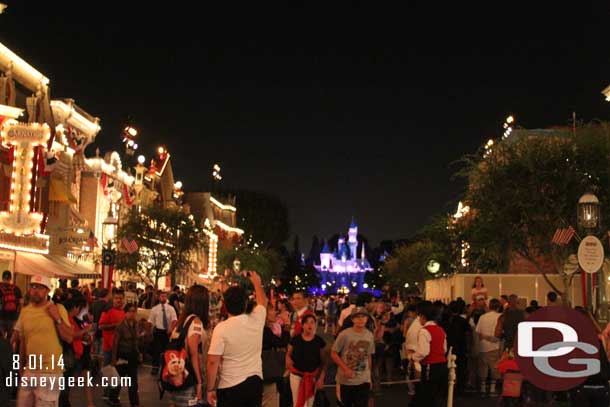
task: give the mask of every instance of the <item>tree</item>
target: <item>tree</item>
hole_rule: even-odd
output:
[[[273,195],[257,192],[239,190],[230,192],[236,197],[236,205],[238,208],[238,225],[245,230],[252,234],[253,240],[258,243],[261,247],[277,249],[288,239],[289,235],[288,209],[284,202],[279,198]]]
[[[312,239],[312,244],[310,249],[309,254],[306,260],[307,265],[311,265],[320,264],[320,253],[323,246],[320,245],[320,241],[316,235],[314,235]]]
[[[427,272],[427,266],[430,261],[434,260],[440,263],[441,267],[439,275],[446,274],[451,271],[449,262],[447,259],[447,253],[441,246],[429,239],[423,239],[399,246],[392,253],[385,261],[383,268],[386,277],[386,281],[395,287],[404,287],[407,283],[412,287],[417,283],[434,277]]]
[[[228,269],[229,271],[226,277],[230,280],[237,280],[241,281],[241,278],[233,273],[233,264],[236,259],[240,260],[240,270],[253,270],[257,272],[265,282],[270,280],[279,278],[285,266],[285,260],[280,255],[277,250],[272,249],[255,247],[243,244],[232,248],[225,248],[219,247],[218,252],[218,267],[221,273]]]
[[[514,255],[519,255],[531,263],[544,277],[549,285],[562,296],[567,292],[571,283],[571,276],[563,274],[565,263],[569,255],[575,251],[574,240],[571,246],[561,247],[552,244],[551,240],[557,228],[571,225],[576,228],[576,207],[579,197],[588,190],[593,190],[602,203],[602,219],[607,219],[610,214],[610,191],[607,187],[610,180],[610,129],[607,123],[580,126],[574,134],[568,129],[554,129],[538,131],[515,131],[507,140],[494,144],[491,152],[482,158],[474,156],[465,158],[466,167],[458,174],[465,177],[469,184],[465,199],[471,207],[470,215],[463,219],[463,232],[473,251],[477,266],[493,266],[505,271]],[[552,259],[555,270],[563,276],[564,287],[561,291],[548,279],[543,265],[544,259]]]
[[[135,206],[130,210],[127,221],[119,227],[118,234],[119,241],[124,237],[135,240],[140,250],[130,255],[121,251],[117,257],[117,267],[124,269],[129,273],[136,274],[142,276],[148,281],[153,281],[156,288],[159,278],[169,275],[172,286],[175,282],[177,272],[184,270],[189,270],[192,266],[190,258],[191,252],[199,248],[203,239],[201,231],[195,223],[192,216],[178,208],[164,208],[157,206],[152,206],[139,210]]]

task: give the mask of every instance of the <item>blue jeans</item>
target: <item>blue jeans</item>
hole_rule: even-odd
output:
[[[103,366],[106,366],[112,363],[112,351],[103,351]],[[104,396],[110,397],[111,393],[111,387],[105,387],[104,386],[103,391]],[[118,398],[118,393],[117,396]]]
[[[103,351],[103,366],[105,366],[111,364],[112,360],[112,351]]]

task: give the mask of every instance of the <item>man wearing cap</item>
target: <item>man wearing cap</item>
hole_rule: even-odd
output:
[[[23,308],[14,329],[18,332],[20,339],[20,357],[19,361],[20,373],[23,378],[47,376],[46,386],[42,386],[39,381],[36,386],[23,386],[19,388],[17,404],[20,407],[29,407],[52,406],[57,405],[60,392],[58,380],[63,375],[62,340],[71,344],[73,337],[73,331],[64,307],[48,301],[48,295],[52,285],[48,277],[38,275],[31,278],[29,292],[30,303]],[[35,359],[37,363],[30,363]]]
[[[339,366],[338,382],[340,386],[340,397],[344,407],[367,407],[372,382],[371,377],[372,356],[375,351],[374,335],[366,327],[367,320],[370,316],[365,307],[355,307],[351,313],[352,327],[341,331],[333,345],[330,358]]]

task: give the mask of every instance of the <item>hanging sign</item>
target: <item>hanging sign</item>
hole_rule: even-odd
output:
[[[588,236],[583,238],[578,249],[578,261],[582,269],[588,273],[595,273],[599,271],[602,266],[604,259],[604,251],[602,243],[596,236]]]

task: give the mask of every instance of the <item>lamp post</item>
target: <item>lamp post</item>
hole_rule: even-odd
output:
[[[116,254],[116,250],[114,246],[118,227],[118,219],[115,217],[113,208],[114,204],[110,202],[110,208],[107,217],[102,224],[102,238],[103,242],[102,253],[102,288],[112,289],[112,276],[115,263]]]
[[[598,199],[593,193],[586,193],[580,197],[578,202],[577,219],[579,228],[584,231],[587,235],[595,235],[599,231],[600,225],[600,204]],[[608,321],[608,308],[606,300],[606,283],[602,266],[597,272],[597,282],[596,301],[595,314],[598,321]],[[592,311],[592,276],[587,273],[587,305],[589,310]]]

